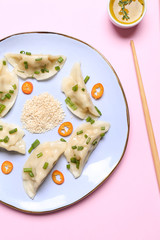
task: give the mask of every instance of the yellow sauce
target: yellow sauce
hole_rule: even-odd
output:
[[[124,5],[123,12],[122,9],[122,4],[119,5],[120,0],[111,0],[110,3],[110,11],[113,18],[117,21],[123,24],[131,24],[139,20],[143,14],[144,10],[144,1],[142,0],[132,0],[130,4]],[[127,1],[125,0],[121,0],[122,3]]]

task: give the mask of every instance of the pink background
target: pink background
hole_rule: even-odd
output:
[[[107,181],[97,190],[87,198],[75,205],[59,212],[38,216],[25,214],[14,210],[0,204],[0,239],[12,240],[19,239],[63,239],[70,240],[74,239],[93,240],[101,239],[120,240],[160,240],[160,194],[158,190],[149,143],[146,129],[133,60],[130,45],[130,40],[134,39],[149,108],[158,149],[160,153],[160,109],[159,105],[160,99],[160,64],[159,5],[159,0],[148,0],[148,9],[144,19],[138,27],[130,30],[117,29],[110,23],[107,12],[107,0],[83,0],[79,1],[71,0],[44,0],[30,0],[24,1],[20,0],[6,1],[1,1],[1,9],[0,20],[1,26],[0,39],[9,35],[16,33],[28,31],[50,31],[62,33],[78,38],[92,45],[104,55],[111,63],[115,69],[122,83],[128,101],[130,114],[130,132],[127,150],[123,159],[117,168]]]

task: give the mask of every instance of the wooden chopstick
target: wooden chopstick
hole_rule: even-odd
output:
[[[159,188],[159,192],[160,190],[160,162],[159,158],[156,144],[153,130],[149,112],[147,104],[147,102],[144,89],[141,75],[139,67],[138,61],[134,44],[133,40],[132,39],[130,43],[131,45],[134,61],[135,67],[137,75],[137,77],[141,99],[144,113],[147,130],[150,144],[152,154],[154,165],[155,170],[158,184]]]

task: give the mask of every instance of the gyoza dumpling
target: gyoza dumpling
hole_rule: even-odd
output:
[[[3,59],[4,60],[0,60],[0,118],[6,115],[7,113],[11,108],[15,102],[16,98],[18,94],[18,79],[16,75],[13,71],[11,73],[8,69],[6,61]]]
[[[41,144],[33,151],[24,165],[23,172],[23,185],[25,190],[29,197],[33,199],[34,198],[39,187],[57,162],[60,156],[65,150],[67,142],[56,141],[54,142],[46,142],[42,144]],[[25,168],[30,170],[29,172],[25,172]],[[44,167],[45,164],[48,167]]]
[[[77,179],[81,174],[84,167],[90,155],[97,145],[100,140],[109,129],[110,128],[110,124],[106,122],[102,121],[94,121],[96,122],[92,124],[90,123],[84,123],[79,126],[74,132],[71,136],[68,142],[67,147],[64,153],[65,156],[69,164],[68,167],[70,171],[73,175]]]
[[[16,54],[9,53],[5,55],[8,61],[14,68],[15,73],[19,76],[24,79],[29,78],[34,78],[38,80],[44,80],[49,78],[56,74],[62,67],[65,63],[66,57],[61,55],[57,56],[47,55],[36,54],[38,55]]]
[[[5,149],[9,151],[15,151],[20,153],[25,154],[25,150],[26,148],[24,140],[22,139],[25,134],[23,130],[18,126],[14,124],[6,123],[0,120],[0,147]]]
[[[69,76],[69,77],[64,78],[62,82],[62,92],[64,92],[66,96],[67,97],[65,101],[70,111],[77,116],[82,119],[84,119],[89,115],[96,116],[94,117],[98,117],[100,116],[98,112],[96,110],[94,105],[93,104],[89,94],[87,91],[86,86],[84,82],[84,80],[82,76],[80,65],[79,63],[75,63],[73,67]]]

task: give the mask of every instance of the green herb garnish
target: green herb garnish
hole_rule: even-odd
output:
[[[6,95],[5,93],[5,97],[9,99],[11,98],[11,96],[8,92]]]
[[[13,94],[14,92],[14,90],[9,90],[9,93]]]
[[[58,67],[57,65],[55,68],[56,71],[59,71],[60,69],[59,65]]]
[[[9,137],[7,136],[2,140],[6,143],[8,143],[9,139]]]
[[[1,104],[0,105],[0,113],[2,113],[2,111],[7,107],[5,105]]]
[[[43,166],[43,169],[47,169],[47,168],[49,164],[48,162],[45,162]]]
[[[4,59],[3,61],[3,65],[6,65],[6,61]]]
[[[40,71],[35,71],[34,74],[38,74],[36,75],[40,74]]]
[[[91,138],[89,136],[86,142],[87,146],[91,140]]]
[[[120,13],[124,14],[123,15],[122,19],[124,20],[125,18],[127,20],[131,18],[129,17],[127,12],[125,8],[126,5],[130,4],[133,0],[128,0],[124,1],[120,0],[118,3],[121,8]]]
[[[21,50],[23,51],[20,51],[20,54],[25,54],[25,51]]]
[[[38,139],[36,139],[32,144],[29,150],[28,151],[29,153],[33,152],[31,151],[36,148],[40,143]]]
[[[81,130],[77,132],[77,135],[79,135],[83,133],[83,130]]]
[[[84,80],[85,85],[86,84],[90,78],[89,76],[86,76]]]
[[[76,92],[78,89],[78,84],[76,84],[76,85],[72,87],[72,90]]]
[[[65,142],[66,142],[66,140],[62,138],[61,137],[60,141]]]
[[[43,156],[43,153],[41,152],[37,154],[37,158],[39,158]]]
[[[75,145],[71,147],[73,148],[71,149],[77,149],[77,146]]]
[[[11,130],[10,129],[9,134],[13,134],[13,133],[17,132],[17,128]]]
[[[16,90],[17,88],[16,84],[12,85],[13,89]]]
[[[70,169],[70,164],[68,164],[66,165],[67,169]]]
[[[95,106],[96,111],[97,111],[100,116],[102,115],[101,111]]]
[[[58,60],[59,63],[62,63],[64,59],[61,57],[59,57]]]
[[[24,63],[25,69],[28,69],[28,62],[26,60]]]
[[[43,59],[41,58],[36,58],[35,61],[41,61]]]
[[[26,55],[31,55],[31,52],[26,52]]]
[[[65,100],[66,104],[73,110],[75,111],[77,108],[77,106],[73,103],[69,97],[68,96]]]
[[[92,143],[92,145],[96,145],[97,144],[97,140],[95,139]]]
[[[80,151],[81,151],[85,148],[82,146],[78,146],[77,150]]]
[[[0,131],[2,131],[3,130],[3,126],[1,124],[0,126]]]
[[[105,130],[105,126],[103,126],[102,125],[101,130]]]

